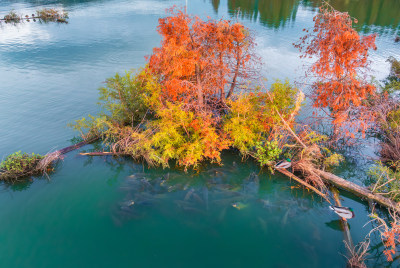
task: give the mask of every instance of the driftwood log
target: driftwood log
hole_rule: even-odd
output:
[[[61,154],[65,154],[71,151],[78,149],[83,146],[87,144],[89,144],[97,140],[98,139],[96,136],[95,138],[89,139],[78,143],[64,148],[57,151],[58,152]]]
[[[321,176],[322,179],[338,188],[345,190],[365,199],[374,201],[396,212],[400,212],[400,205],[388,198],[382,196],[378,194],[375,194],[368,189],[339,177],[331,173],[322,170],[314,169],[314,172]]]
[[[352,193],[361,198],[367,199],[369,201],[373,201],[396,212],[400,212],[400,205],[390,199],[378,194],[373,193],[368,189],[339,177],[331,173],[317,169],[312,170],[317,174],[326,182],[338,188]],[[315,192],[329,202],[325,194],[322,193],[318,190],[305,182],[288,171],[283,169],[275,169],[288,177],[295,180],[304,186]]]
[[[98,139],[96,136],[95,138],[89,139],[78,143],[50,153],[46,154],[44,158],[39,162],[36,168],[37,171],[40,171],[46,173],[47,168],[53,163],[57,161],[62,158],[62,155],[77,149],[85,145],[93,142],[97,140]]]

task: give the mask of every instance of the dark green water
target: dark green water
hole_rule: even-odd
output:
[[[50,178],[16,185],[0,185],[0,267],[345,267],[343,234],[337,230],[337,218],[319,198],[293,186],[286,178],[260,171],[254,163],[245,163],[229,153],[224,154],[224,167],[207,166],[198,174],[188,174],[175,170],[147,170],[141,165],[125,159],[99,158],[87,159],[71,151]],[[2,0],[0,4],[0,16],[12,9],[28,14],[42,7],[63,7],[70,13],[70,23],[66,25],[27,23],[16,26],[3,25],[0,31],[0,158],[18,150],[43,153],[70,145],[70,140],[75,134],[66,124],[87,114],[96,112],[97,89],[108,76],[144,65],[144,57],[161,41],[156,32],[157,19],[164,15],[164,10],[173,5],[183,5],[186,1],[70,0]],[[302,34],[302,28],[312,26],[312,18],[319,1],[274,0],[230,1],[188,0],[188,11],[204,17],[236,17],[234,9],[240,7],[239,19],[254,31],[258,45],[257,49],[264,62],[263,72],[271,80],[278,78],[299,81],[303,73],[298,51],[291,46]],[[394,43],[394,36],[399,29],[400,5],[398,0],[338,1],[331,1],[335,7],[359,19],[359,30],[363,32],[377,32],[379,36],[377,40],[378,50],[371,54],[373,76],[382,80],[389,72],[388,56],[400,56],[398,44]],[[371,225],[363,226],[369,220],[367,205],[357,198],[345,194],[343,204],[354,208],[357,216],[349,222],[353,239],[357,244],[371,230]],[[343,165],[336,173],[358,182],[365,178],[365,173],[355,168],[359,162]],[[375,266],[387,265],[380,254],[379,239],[374,239],[371,244],[374,248],[370,253],[368,265]],[[235,203],[243,208],[232,207]]]

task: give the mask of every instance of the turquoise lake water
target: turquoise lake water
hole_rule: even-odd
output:
[[[67,154],[50,177],[13,185],[0,184],[0,267],[345,267],[346,261],[342,233],[338,228],[338,219],[317,196],[311,195],[284,177],[259,170],[254,162],[245,162],[228,152],[224,154],[224,166],[205,166],[200,173],[186,173],[176,170],[148,169],[127,159],[81,157],[75,151]],[[165,16],[165,9],[174,5],[183,6],[184,0],[1,0],[0,5],[0,17],[12,9],[24,14],[30,14],[42,7],[55,7],[65,9],[70,15],[69,24],[55,24],[25,23],[17,25],[2,25],[0,31],[0,158],[19,150],[44,154],[49,151],[70,145],[75,133],[65,125],[88,114],[97,112],[97,89],[108,76],[145,65],[145,58],[161,40],[156,31],[158,17]],[[302,85],[305,64],[292,44],[303,34],[302,29],[311,26],[319,1],[275,0],[188,0],[188,12],[203,17],[238,19],[255,33],[257,49],[264,63],[262,72],[270,81],[287,78]],[[390,56],[400,57],[400,44],[394,42],[400,23],[400,0],[335,0],[331,4],[342,11],[347,11],[359,20],[357,28],[362,33],[378,33],[377,43],[378,49],[371,54],[371,74],[379,81],[388,75],[390,66],[386,60]],[[363,226],[369,220],[367,204],[351,195],[342,192],[343,205],[353,207],[357,216],[350,221],[350,232],[355,243],[360,242],[371,229],[371,225]],[[348,162],[335,172],[339,175],[360,183],[366,178],[363,158]],[[379,238],[373,237],[368,265],[378,267],[385,265]],[[374,149],[367,146],[365,150],[372,153]],[[79,150],[90,150],[93,144]]]

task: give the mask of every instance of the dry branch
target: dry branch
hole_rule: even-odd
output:
[[[323,193],[314,187],[303,180],[299,178],[290,172],[285,169],[281,168],[276,168],[277,171],[287,176],[292,179],[293,179],[307,188],[313,191],[319,195],[323,198],[329,203],[331,204],[331,203],[327,196]]]

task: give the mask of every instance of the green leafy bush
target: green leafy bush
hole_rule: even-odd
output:
[[[153,115],[155,110],[161,105],[159,100],[160,88],[156,78],[151,75],[144,70],[140,70],[136,72],[134,71],[126,72],[124,76],[117,74],[113,77],[107,79],[104,87],[99,88],[99,104],[103,110],[96,116],[89,115],[78,120],[68,125],[80,133],[83,139],[89,139],[95,137],[105,137],[109,139],[114,131],[107,132],[109,128],[121,128],[125,126],[135,127],[140,123],[144,121],[145,117],[149,118]]]
[[[44,157],[38,154],[34,154],[22,153],[18,151],[6,157],[0,164],[0,179],[15,179],[21,177],[28,176],[40,173],[37,169],[37,165]]]
[[[115,76],[106,80],[106,86],[99,88],[100,97],[99,98],[101,107],[106,111],[107,120],[109,120],[120,125],[129,125],[133,126],[142,120],[150,107],[157,107],[158,101],[156,97],[160,91],[160,87],[155,78],[149,74],[144,70],[140,70],[137,72],[131,71],[122,76],[117,73]]]
[[[266,141],[264,144],[260,142],[257,143],[256,148],[256,158],[262,167],[263,166],[272,166],[273,162],[278,159],[282,152],[282,149],[278,147],[278,142],[276,141],[271,141],[273,142]]]

